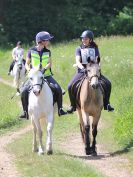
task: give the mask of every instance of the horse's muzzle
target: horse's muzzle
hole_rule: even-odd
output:
[[[39,89],[38,91],[34,90],[33,89],[33,93],[37,96],[39,96],[41,91]]]
[[[19,69],[21,70],[22,69],[22,65],[19,65]]]

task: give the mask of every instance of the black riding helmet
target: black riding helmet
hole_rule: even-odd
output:
[[[22,45],[22,43],[23,42],[19,41],[18,40],[17,45]]]
[[[84,30],[86,31],[83,31],[80,37],[83,38],[88,38],[92,40],[94,39],[94,35],[92,31],[88,30]]]

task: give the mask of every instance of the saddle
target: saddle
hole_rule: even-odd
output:
[[[56,88],[53,83],[50,83],[46,80],[48,79],[44,79],[45,82],[47,83],[51,90],[53,95],[53,103],[54,105],[57,101],[58,94],[57,96],[56,92]],[[62,89],[62,95],[66,94],[65,93],[64,89],[63,91]]]
[[[80,93],[81,87],[86,77],[87,76],[82,76],[80,79],[73,83],[71,90],[71,93],[75,99],[74,102],[76,103],[76,107],[80,107],[80,100],[79,102],[80,98]]]
[[[81,88],[83,83],[86,78],[86,76],[82,76],[81,78],[74,83],[73,84],[71,89],[71,93],[75,99],[74,102],[77,104],[75,104],[77,108],[80,107],[78,108],[82,107],[80,105],[80,94]],[[103,94],[104,99],[105,97],[105,83],[101,80],[99,78],[99,85],[101,90]]]

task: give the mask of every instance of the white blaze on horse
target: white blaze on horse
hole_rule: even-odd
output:
[[[17,89],[19,89],[19,88],[24,81],[25,77],[25,70],[26,72],[25,66],[23,62],[23,55],[19,54],[16,56],[15,63],[15,64],[13,68],[12,74],[14,77],[14,81],[13,79],[14,85]]]
[[[80,121],[80,127],[83,140],[83,141],[85,144],[85,149],[86,155],[97,155],[96,147],[96,143],[97,127],[101,114],[101,113],[103,106],[103,93],[101,87],[99,83],[100,72],[100,68],[99,64],[95,63],[88,63],[87,66],[87,70],[86,77],[81,87],[80,95],[80,99],[79,101],[80,105],[77,109]]]
[[[47,126],[47,132],[46,149],[46,153],[48,154],[52,154],[52,132],[54,121],[54,113],[53,100],[53,96],[52,92],[50,88],[44,79],[42,72],[38,69],[31,69],[28,75],[28,76],[30,79],[32,88],[31,89],[29,96],[29,104],[28,109],[29,115],[31,118],[31,120],[33,128],[33,152],[37,152],[37,150],[39,154],[44,154],[44,148],[42,140],[43,131],[43,127],[44,121],[46,122]],[[38,134],[39,140],[39,150],[37,144],[36,134]]]

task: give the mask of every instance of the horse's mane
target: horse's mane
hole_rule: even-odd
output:
[[[98,66],[98,63],[94,61],[89,61],[87,65],[91,67],[92,65],[97,64]]]

